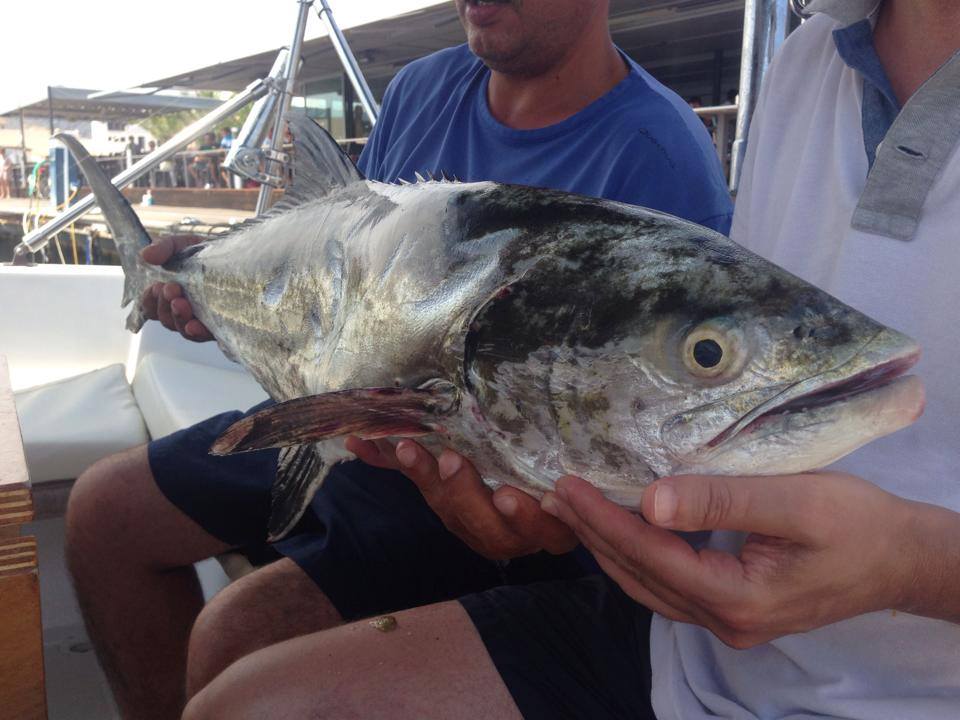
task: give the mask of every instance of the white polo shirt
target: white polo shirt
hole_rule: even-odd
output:
[[[734,239],[874,318],[917,339],[924,353],[915,371],[924,381],[928,397],[925,415],[911,427],[869,444],[834,466],[867,479],[896,494],[960,511],[960,152],[954,144],[925,198],[912,240],[896,239],[853,229],[850,222],[868,180],[861,111],[863,77],[840,58],[831,33],[842,25],[820,14],[807,22],[787,40],[764,83],[751,132],[732,233]],[[653,702],[659,720],[713,718],[856,718],[864,720],[960,720],[960,625],[887,611],[864,615],[743,651],[728,648],[705,629],[656,617],[652,626]],[[717,532],[710,544],[735,551],[743,540],[739,534]],[[922,94],[920,90],[901,114]]]

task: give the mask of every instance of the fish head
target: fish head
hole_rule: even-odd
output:
[[[923,410],[923,392],[919,379],[901,376],[919,357],[919,348],[910,338],[874,320],[714,232],[667,215],[606,203],[603,212],[567,214],[565,224],[545,230],[550,237],[530,241],[519,272],[492,295],[472,319],[465,346],[465,380],[492,432],[504,434],[530,473],[569,472],[591,478],[612,499],[629,504],[637,499],[637,489],[659,476],[687,472],[761,475],[799,472],[822,467],[875,438],[910,424]]]

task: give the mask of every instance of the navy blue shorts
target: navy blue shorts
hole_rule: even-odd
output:
[[[628,698],[649,698],[648,630],[650,615],[602,577],[583,578],[592,569],[574,553],[558,556],[540,553],[501,564],[481,557],[445,529],[412,482],[399,473],[373,468],[358,461],[337,464],[331,471],[303,518],[285,539],[269,546],[265,540],[278,451],[270,450],[216,458],[206,452],[214,440],[244,413],[228,412],[148,444],[150,467],[163,494],[210,534],[246,553],[255,563],[288,556],[317,583],[344,619],[350,620],[459,598],[477,627],[494,662],[525,717],[619,717],[617,707],[632,705]],[[639,666],[625,655],[635,641]],[[631,717],[646,717],[634,704]],[[594,694],[584,689],[598,683]],[[592,706],[598,713],[580,711]]]

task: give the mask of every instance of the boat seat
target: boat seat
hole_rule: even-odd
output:
[[[238,366],[234,369],[213,366],[160,353],[149,353],[142,358],[137,368],[132,385],[133,392],[151,437],[159,438],[225,411],[249,408],[267,399],[267,395],[251,376]]]
[[[147,429],[125,376],[124,365],[114,364],[97,370],[16,392],[15,396],[31,483],[77,478],[82,471],[101,458],[148,441]]]
[[[151,352],[140,359],[132,386],[127,383],[124,365],[118,364],[17,392],[15,398],[31,482],[51,489],[42,499],[39,517],[62,515],[72,480],[99,459],[179,430],[220,412],[253,406],[266,399],[267,395],[250,375],[234,364],[212,365],[176,357],[160,352]],[[209,599],[232,580],[254,569],[243,555],[227,554],[219,559],[228,575],[212,559],[198,564],[197,568],[205,598]]]

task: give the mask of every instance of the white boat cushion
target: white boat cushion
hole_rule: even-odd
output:
[[[267,395],[247,372],[192,362],[160,353],[150,353],[143,358],[137,368],[132,385],[133,391],[150,434],[154,438],[161,437],[228,410],[246,409],[267,399]]]
[[[114,364],[91,372],[14,393],[31,481],[35,483],[61,479],[72,479],[100,458],[145,443],[149,439],[140,411],[125,377],[123,364]]]

